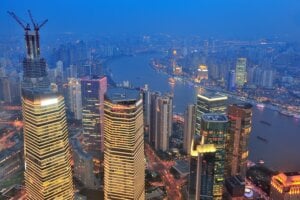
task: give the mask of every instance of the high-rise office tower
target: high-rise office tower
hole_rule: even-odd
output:
[[[148,85],[144,85],[146,86],[142,89],[143,95],[143,105],[144,111],[143,109],[144,115],[144,124],[145,134],[148,135],[148,139],[150,137],[149,133],[150,129],[150,123],[151,107],[151,97]]]
[[[279,173],[278,175],[274,175],[271,180],[270,198],[274,200],[296,200],[300,199],[300,189],[299,191],[300,183],[300,173],[298,172],[291,172],[287,173]]]
[[[105,200],[116,199],[124,199],[140,200],[145,199],[145,172],[144,149],[144,144],[143,109],[142,95],[137,91],[133,90],[116,88],[108,91],[105,96],[104,109],[104,146],[104,196]]]
[[[192,160],[191,165],[191,169],[189,183],[189,199],[200,200],[220,200],[222,199],[224,180],[225,182],[225,148],[226,136],[228,125],[228,120],[226,116],[222,114],[209,113],[201,115],[201,138],[197,141],[192,141],[193,148],[191,151],[191,156],[197,158]]]
[[[264,69],[261,77],[261,85],[262,87],[271,89],[273,88],[274,72],[274,71],[270,69],[266,69],[265,71]]]
[[[245,58],[238,58],[236,65],[236,83],[237,87],[241,88],[241,86],[242,88],[247,81],[247,77],[246,66],[247,59]]]
[[[82,118],[82,103],[81,86],[80,79],[72,78],[68,78],[68,105],[69,109],[73,115],[73,118],[77,120],[81,120]]]
[[[157,113],[156,100],[161,94],[157,92],[152,92],[154,93],[150,93],[150,118],[149,135],[149,142],[153,147],[155,144],[156,134],[157,120],[157,116],[156,118]]]
[[[184,131],[183,148],[186,154],[189,155],[190,155],[191,147],[191,142],[193,137],[195,133],[195,105],[192,104],[187,106],[184,116]]]
[[[25,31],[26,53],[23,63],[24,68],[22,88],[22,106],[24,126],[24,146],[25,168],[25,186],[27,195],[27,199],[33,200],[56,199],[74,199],[71,165],[70,160],[71,158],[69,146],[67,125],[66,121],[64,100],[63,96],[53,92],[50,89],[46,71],[46,64],[44,59],[40,57],[39,34],[39,28],[41,27],[34,23],[34,30],[32,31],[29,26],[22,25]],[[22,24],[12,12],[8,13],[13,16],[20,24]]]
[[[199,65],[198,69],[197,70],[197,76],[195,80],[195,82],[201,83],[200,82],[205,79],[207,80],[208,78],[208,69],[206,65]]]
[[[228,106],[228,111],[227,111],[230,124],[228,133],[226,149],[227,153],[226,163],[226,175],[229,176],[240,175],[245,180],[246,176],[247,163],[249,152],[248,148],[249,140],[252,124],[252,104],[234,104]]]
[[[168,151],[169,147],[169,137],[171,136],[172,132],[172,127],[173,105],[173,100],[171,96],[167,95],[161,95],[157,93],[153,93],[151,97],[151,125],[150,130],[151,144],[153,144],[156,150]]]
[[[196,123],[195,130],[197,134],[200,134],[201,118],[202,114],[207,113],[215,113],[226,114],[226,112],[227,96],[221,95],[215,92],[212,92],[206,91],[202,93],[200,93],[197,95],[196,114]]]
[[[9,78],[10,77],[0,77],[0,88],[2,92],[1,92],[0,96],[0,100],[5,102],[7,103],[11,103],[12,101],[11,88],[11,84]]]
[[[104,116],[104,95],[107,89],[107,77],[86,77],[81,79],[81,84],[82,106],[82,121],[84,140],[85,141],[84,146],[87,151],[91,153],[96,157],[100,158],[101,153],[103,152],[104,144],[103,118]]]
[[[28,199],[38,199],[42,200],[47,199],[73,199],[73,189],[71,165],[71,158],[69,146],[67,125],[66,121],[64,99],[62,96],[46,90],[37,90],[33,89],[28,89],[22,91],[22,102],[24,126],[24,145],[25,167],[25,185]]]
[[[236,80],[234,79],[236,79],[235,75],[235,71],[234,70],[230,70],[228,74],[227,85],[227,90],[230,91],[234,91],[236,86],[235,86],[236,84]]]
[[[96,181],[96,178],[93,172],[94,168],[93,157],[89,154],[85,152],[84,151],[81,145],[77,139],[78,138],[74,138],[75,139],[72,139],[72,148],[74,164],[73,171],[74,169],[74,177],[76,177],[84,186],[85,187],[91,189],[98,189],[99,187],[98,181]]]

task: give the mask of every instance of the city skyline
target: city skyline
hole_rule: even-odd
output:
[[[155,1],[101,2],[90,4],[76,1],[72,4],[53,2],[44,4],[47,8],[44,13],[40,3],[36,3],[28,10],[22,8],[31,4],[29,0],[5,13],[7,17],[1,17],[2,7],[0,11],[0,23],[4,20],[8,25],[0,44],[0,198],[31,199],[84,199],[185,200],[242,200],[253,199],[276,200],[297,199],[299,195],[298,185],[300,162],[298,158],[300,117],[300,46],[295,36],[298,30],[294,19],[299,3],[292,1],[289,5],[281,0],[256,2],[231,0],[227,3],[216,0],[184,3],[179,1],[159,3]],[[16,4],[4,1],[3,8]],[[49,24],[52,18],[56,26]],[[52,15],[56,7],[57,16]],[[24,35],[19,34],[21,26]],[[62,8],[65,12],[59,13]]]

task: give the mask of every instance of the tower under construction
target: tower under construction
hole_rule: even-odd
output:
[[[46,69],[46,63],[44,59],[40,57],[39,29],[48,21],[43,21],[40,25],[35,22],[29,10],[29,14],[33,27],[32,31],[29,24],[23,24],[13,12],[8,12],[22,27],[25,32],[26,52],[26,56],[23,61],[22,103],[22,107],[24,126],[24,146],[25,168],[25,186],[27,195],[27,199],[33,200],[56,199],[74,199],[71,165],[70,161],[71,159],[68,137],[68,132],[66,120],[64,100],[63,96],[51,91]]]

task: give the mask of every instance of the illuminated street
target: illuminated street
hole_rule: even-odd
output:
[[[186,181],[183,179],[175,179],[169,170],[174,165],[174,161],[164,161],[160,159],[149,145],[150,144],[145,144],[145,152],[146,156],[148,159],[148,165],[149,169],[159,173],[162,178],[163,182],[166,186],[168,199],[173,200],[178,200],[182,199],[181,190],[181,185]]]

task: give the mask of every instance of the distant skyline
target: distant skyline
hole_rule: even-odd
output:
[[[299,40],[300,30],[300,1],[296,0],[198,0],[172,0],[115,0],[99,1],[93,0],[89,1],[77,0],[70,1],[50,0],[41,1],[31,0],[18,1],[14,0],[1,0],[0,5],[0,35],[10,35],[20,33],[20,28],[11,18],[7,13],[8,10],[13,11],[20,17],[28,21],[27,9],[31,10],[35,18],[40,21],[46,18],[49,19],[47,26],[43,27],[42,34],[49,36],[54,34],[69,33],[74,33],[77,35],[85,35],[89,34],[98,35],[133,35],[163,33],[174,35],[184,36],[197,35],[204,38],[214,37],[216,38],[239,39],[248,39],[267,38],[276,36],[290,40]]]

